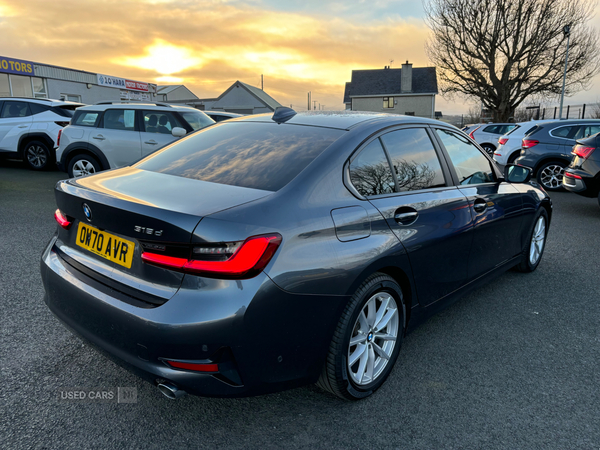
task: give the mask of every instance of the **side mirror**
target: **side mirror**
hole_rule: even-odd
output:
[[[187,132],[184,128],[178,127],[174,127],[171,132],[171,134],[175,137],[182,137],[186,135],[187,133]]]
[[[524,166],[512,164],[507,164],[504,169],[504,177],[507,182],[514,183],[527,183],[531,178],[532,174],[532,170],[529,168]]]

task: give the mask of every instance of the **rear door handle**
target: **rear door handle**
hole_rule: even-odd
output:
[[[146,144],[152,145],[156,145],[157,143],[156,141],[152,140],[148,141],[143,142]]]
[[[107,138],[105,138],[101,135],[97,135],[99,136],[93,136],[93,139],[101,140],[105,140]]]
[[[418,216],[418,212],[413,210],[414,211],[398,212],[395,214],[394,218],[396,222],[402,225],[409,225],[415,222]]]
[[[22,125],[18,126],[18,128],[26,128],[29,126],[27,125]]]
[[[478,199],[476,200],[475,200],[473,208],[475,212],[480,213],[484,212],[487,208],[487,202],[484,202],[486,201],[482,199]]]

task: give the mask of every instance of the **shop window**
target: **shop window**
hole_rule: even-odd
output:
[[[30,76],[33,89],[33,93],[35,98],[46,98],[48,97],[45,82],[45,80],[41,78],[37,77],[31,77]]]
[[[386,109],[394,108],[394,97],[384,97],[383,100],[383,108]]]
[[[32,85],[30,77],[26,76],[14,75],[10,75],[10,82],[12,90],[12,97],[33,97]]]
[[[10,90],[10,86],[8,76],[7,74],[0,73],[0,97],[10,97],[11,95]]]
[[[66,101],[76,102],[81,103],[81,97],[80,95],[72,94],[60,94],[60,96],[61,100]]]

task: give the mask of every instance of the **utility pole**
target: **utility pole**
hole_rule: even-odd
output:
[[[307,110],[310,111],[311,107],[310,105],[311,101],[311,93],[309,90],[308,95],[308,105]]]
[[[561,96],[559,114],[559,120],[562,119],[562,113],[564,96],[565,90],[566,78],[568,63],[569,44],[570,38],[570,25],[566,25],[563,29],[563,32],[567,38],[567,45],[566,50],[565,65],[563,78],[563,82]]]
[[[261,74],[261,90],[264,90],[264,81],[263,74]]]

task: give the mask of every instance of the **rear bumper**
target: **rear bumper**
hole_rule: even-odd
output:
[[[572,169],[566,169],[562,187],[569,191],[586,197],[596,197],[600,189],[599,182],[584,171]],[[570,174],[581,177],[577,178],[566,174]]]
[[[71,266],[53,250],[54,238],[42,256],[41,271],[46,294],[45,301],[52,312],[71,330],[125,368],[152,383],[170,381],[182,389],[194,395],[228,397],[253,395],[280,390],[316,381],[324,362],[333,331],[347,298],[332,296],[310,296],[290,294],[280,289],[263,273],[253,279],[240,281],[226,281],[187,276],[177,294],[163,305],[156,307],[141,307],[121,301],[97,286],[84,274]],[[201,373],[169,367],[163,359],[219,364],[219,374]]]

